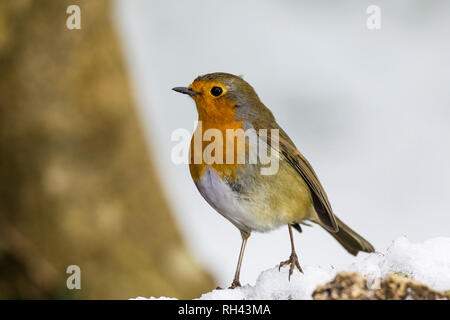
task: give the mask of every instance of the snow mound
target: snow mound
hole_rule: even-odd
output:
[[[357,257],[355,262],[347,267],[342,267],[338,269],[306,266],[303,274],[295,270],[289,282],[288,277],[288,267],[284,267],[279,271],[277,267],[262,272],[254,285],[248,285],[235,289],[217,289],[203,295],[198,299],[205,300],[220,300],[283,299],[312,299],[312,293],[317,287],[331,281],[339,271],[356,271],[371,279],[381,278],[393,273],[402,273],[415,280],[423,283],[436,290],[443,291],[450,290],[450,238],[435,238],[419,243],[412,243],[405,237],[399,237],[389,246],[385,252],[378,252]]]
[[[406,275],[410,278],[427,285],[435,290],[444,291],[450,290],[450,238],[444,237],[435,238],[427,240],[421,243],[412,243],[405,237],[400,237],[393,242],[388,248],[385,253],[376,253],[368,255],[361,261],[353,263],[350,267],[348,271],[356,271],[364,275],[371,275],[375,277],[383,277],[388,274],[397,273],[401,273]]]
[[[236,299],[246,300],[257,299],[273,299],[277,300],[296,299],[311,299],[312,292],[316,289],[317,284],[323,284],[333,279],[334,273],[332,270],[328,270],[317,267],[304,267],[304,275],[295,269],[289,282],[288,278],[288,267],[284,267],[280,270],[276,267],[265,271],[260,274],[254,286],[246,285],[240,288],[232,289],[223,289],[215,290],[204,294],[199,298],[204,300],[219,299],[225,299],[229,300]]]

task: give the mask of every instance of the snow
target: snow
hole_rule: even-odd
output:
[[[383,277],[388,274],[397,273],[402,273],[437,290],[444,291],[450,290],[450,238],[446,237],[440,237],[427,240],[421,243],[412,243],[405,237],[400,237],[394,241],[384,254],[377,253],[366,256],[361,262],[352,264],[350,270],[366,274],[374,273],[379,276]]]
[[[145,297],[138,296],[138,297],[130,299],[128,300],[178,300],[175,298],[173,298],[162,296],[158,298],[154,297],[147,298]]]
[[[304,275],[295,270],[289,282],[288,277],[288,267],[283,267],[280,271],[275,267],[261,273],[257,279],[254,286],[248,285],[235,289],[215,290],[204,294],[199,298],[204,300],[221,299],[226,299],[230,300],[235,299],[269,299],[273,300],[300,299],[311,299],[311,295],[317,286],[317,284],[323,284],[333,279],[334,273],[331,269],[327,270],[319,267],[304,267]]]
[[[327,268],[316,266],[303,266],[304,274],[295,270],[289,282],[288,277],[288,266],[284,267],[279,271],[277,267],[263,271],[259,276],[253,286],[248,284],[236,289],[217,289],[202,295],[199,299],[204,300],[217,300],[221,299],[230,300],[273,299],[310,299],[314,290],[319,286],[332,280],[339,271],[357,271],[373,280],[394,273],[402,273],[437,290],[444,291],[450,290],[450,238],[442,237],[430,239],[420,243],[412,243],[405,237],[399,237],[385,251],[371,254],[360,254],[350,266],[335,268],[331,267]],[[141,297],[137,299],[145,299]]]

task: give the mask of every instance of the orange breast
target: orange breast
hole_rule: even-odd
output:
[[[207,166],[211,167],[222,177],[235,178],[235,168],[240,165],[236,163],[240,154],[246,150],[245,141],[237,139],[229,133],[227,134],[227,130],[233,130],[243,129],[243,122],[235,119],[234,103],[225,99],[219,99],[213,103],[200,97],[196,102],[199,115],[199,123],[191,140],[190,153],[190,171],[194,181],[197,181],[203,174]],[[214,156],[219,163],[210,163],[211,159],[205,158],[205,153]],[[214,152],[204,152],[214,150],[222,150],[221,155]],[[211,138],[211,141],[205,141],[204,137]],[[215,139],[222,139],[222,141],[215,141]],[[233,149],[227,146],[234,145]]]

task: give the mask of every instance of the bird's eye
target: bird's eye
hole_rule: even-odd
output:
[[[213,96],[217,96],[216,97],[221,95],[223,91],[222,88],[215,86],[211,89],[211,93]]]

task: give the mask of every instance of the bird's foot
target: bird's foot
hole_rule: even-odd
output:
[[[230,289],[234,289],[238,287],[241,287],[241,285],[239,281],[240,280],[235,279],[235,281],[234,279],[230,287],[228,288]]]
[[[279,271],[283,266],[288,265],[290,265],[289,272],[289,281],[290,279],[290,278],[293,273],[295,266],[302,274],[303,272],[303,271],[298,261],[298,258],[295,252],[292,252],[292,253],[289,259],[280,263],[279,267]]]

